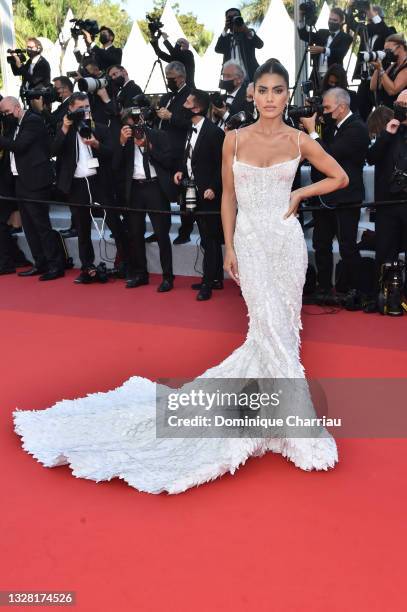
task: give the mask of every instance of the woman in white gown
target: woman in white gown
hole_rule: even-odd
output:
[[[222,363],[206,371],[200,378],[221,379],[306,379],[299,355],[300,341],[302,292],[308,260],[304,236],[296,215],[301,200],[310,196],[327,193],[346,186],[348,178],[338,164],[311,138],[283,123],[283,115],[288,99],[288,74],[281,64],[268,62],[259,68],[255,76],[255,101],[260,117],[258,122],[237,132],[227,134],[224,146],[222,216],[225,238],[225,268],[241,288],[249,312],[249,328],[246,341]],[[251,456],[259,456],[268,451],[280,453],[303,470],[328,470],[338,461],[336,442],[323,427],[317,437],[290,437],[288,433],[259,438],[183,438],[156,437],[156,383],[135,375],[117,389],[74,400],[64,400],[45,410],[33,411],[16,410],[13,414],[15,430],[21,437],[24,449],[48,468],[69,464],[74,476],[99,481],[121,478],[134,488],[151,493],[177,493],[216,478],[227,472],[232,473]],[[290,192],[299,162],[305,157],[328,177],[313,185]],[[294,413],[313,417],[315,413],[307,386],[295,391],[290,405]]]

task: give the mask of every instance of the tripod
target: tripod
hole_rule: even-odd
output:
[[[308,33],[308,41],[306,49],[304,51],[303,55],[297,74],[295,82],[289,102],[289,106],[290,105],[294,97],[296,90],[298,86],[301,73],[305,62],[307,57],[308,50],[311,45],[312,34],[313,28],[315,32],[315,24],[306,24],[310,25],[310,29]],[[320,89],[320,76],[317,68],[316,63],[313,58],[312,62],[313,68],[313,76],[314,92]],[[305,68],[307,69],[307,64]]]
[[[161,72],[165,87],[167,93],[168,91],[167,82],[166,80],[162,62],[160,58],[157,58],[154,62],[151,71],[144,89],[144,93],[145,93],[148,87],[150,81],[152,77],[156,65],[160,65]]]

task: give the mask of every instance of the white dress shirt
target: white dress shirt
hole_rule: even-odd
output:
[[[40,60],[41,56],[40,54],[31,59],[31,63],[28,69],[28,71],[32,76],[33,72],[34,67],[39,60]]]
[[[84,178],[98,174],[96,168],[89,167],[89,160],[93,159],[92,151],[90,146],[85,144],[79,134],[77,134],[77,150],[79,154],[78,157],[77,164],[74,176],[76,178]]]
[[[192,179],[194,178],[192,168],[192,156],[199,134],[204,122],[205,117],[201,117],[203,118],[196,124],[192,126],[197,132],[193,131],[191,137],[187,139],[186,147],[188,147],[187,164],[188,177]]]
[[[140,180],[145,180],[147,177],[144,169],[143,160],[143,156],[141,151],[139,147],[135,144],[134,158],[134,162],[133,179]],[[151,178],[156,178],[157,174],[155,169],[153,165],[149,163]]]
[[[322,77],[325,76],[328,69],[328,59],[331,53],[330,47],[335,37],[340,31],[333,33],[329,34],[327,41],[325,45],[325,52],[320,54],[319,65],[319,72]]]

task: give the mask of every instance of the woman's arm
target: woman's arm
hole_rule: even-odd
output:
[[[388,94],[388,95],[393,96],[397,95],[407,87],[407,69],[404,69],[398,73],[394,81],[390,78],[386,72],[382,76],[382,85],[385,90]]]
[[[236,221],[237,203],[236,195],[234,185],[233,166],[233,162],[236,140],[236,131],[226,133],[223,146],[222,163],[222,181],[223,187],[221,207],[221,214],[226,250],[224,262],[224,268],[239,285],[239,281],[236,256],[234,250],[234,243],[233,241]]]
[[[297,213],[298,208],[302,200],[312,197],[327,194],[344,188],[348,186],[349,180],[348,176],[343,169],[334,158],[327,153],[316,141],[305,135],[301,134],[300,142],[302,157],[307,159],[316,169],[327,177],[315,183],[298,189],[292,192],[290,206],[283,219]]]

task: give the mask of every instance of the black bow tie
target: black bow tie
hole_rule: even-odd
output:
[[[195,127],[191,127],[189,130],[189,132],[192,136],[192,133],[197,133],[198,131],[199,130]]]

